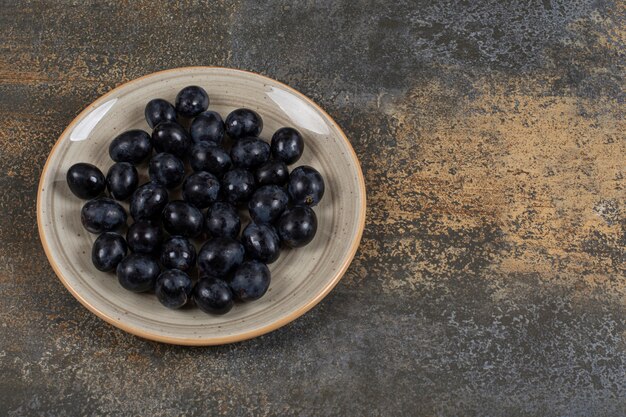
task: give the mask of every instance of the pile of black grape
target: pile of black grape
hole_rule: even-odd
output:
[[[265,294],[270,284],[270,272],[267,265],[278,259],[281,246],[300,247],[309,243],[317,231],[317,219],[312,207],[318,204],[324,193],[324,181],[319,172],[310,166],[300,166],[289,172],[287,165],[295,163],[302,155],[304,148],[303,138],[297,130],[287,127],[276,130],[269,143],[259,138],[263,127],[262,118],[254,111],[243,108],[232,111],[224,122],[218,112],[208,111],[209,98],[205,90],[197,86],[188,86],[179,92],[174,106],[163,99],[150,100],[145,109],[146,122],[153,129],[151,135],[142,130],[127,131],[114,138],[109,147],[110,156],[115,161],[105,177],[97,167],[86,163],[75,164],[67,171],[67,182],[71,191],[80,198],[90,200],[82,207],[81,222],[88,231],[99,235],[92,247],[92,263],[101,271],[116,271],[119,282],[125,289],[135,292],[154,291],[161,304],[173,309],[182,307],[193,297],[197,306],[207,313],[224,314],[231,309],[235,300],[245,301],[256,300]],[[127,224],[127,211],[118,201],[128,200],[133,223],[128,227],[125,239],[121,234]],[[238,210],[247,207],[251,220],[240,234],[242,220]],[[138,168],[146,169],[146,160],[150,181],[140,186]],[[183,200],[171,200],[171,195],[180,193]],[[197,253],[194,243],[201,248]]]

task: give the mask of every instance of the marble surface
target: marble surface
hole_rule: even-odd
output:
[[[619,1],[293,1],[137,2],[89,1],[24,2],[0,1],[0,214],[0,415],[129,415],[460,416],[615,416],[626,415],[626,209],[624,96],[625,8]],[[368,215],[362,244],[346,276],[322,303],[292,324],[255,340],[214,348],[186,348],[144,341],[110,326],[87,311],[63,287],[48,264],[38,238],[35,211],[37,182],[47,155],[64,127],[88,104],[118,84],[161,69],[192,65],[213,65],[248,69],[280,80],[307,94],[329,112],[344,129],[361,161],[368,191]]]

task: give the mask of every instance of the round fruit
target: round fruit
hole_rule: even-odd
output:
[[[141,186],[134,192],[130,202],[130,213],[135,221],[143,220],[157,220],[161,214],[169,199],[167,189],[163,186],[154,182],[150,182]]]
[[[194,171],[206,171],[220,177],[232,167],[231,159],[228,153],[211,142],[199,142],[192,147],[190,154],[190,165]]]
[[[241,226],[241,223],[239,215],[237,211],[231,204],[224,202],[215,202],[207,211],[205,221],[205,227],[212,237],[227,237],[235,239],[239,234]]]
[[[269,160],[270,154],[270,147],[268,143],[256,137],[244,137],[235,142],[230,151],[231,158],[234,165],[241,168],[251,169],[259,167]]]
[[[280,252],[280,240],[276,231],[272,226],[265,224],[260,224],[250,223],[242,233],[241,241],[244,246],[247,255],[257,260],[267,264],[272,263],[278,259]]]
[[[243,262],[245,253],[244,247],[237,241],[231,238],[219,237],[208,240],[201,248],[198,255],[198,265],[199,269],[202,274],[220,278],[225,277]]]
[[[250,301],[259,299],[265,294],[269,287],[271,279],[270,271],[266,265],[257,261],[248,261],[238,267],[229,283],[229,285],[235,297],[242,301]]]
[[[129,228],[127,232],[126,238],[128,245],[133,252],[138,253],[145,253],[147,254],[155,252],[158,248],[163,238],[163,234],[160,227],[152,224],[147,221],[140,221],[132,224]]]
[[[96,197],[104,191],[106,185],[103,173],[94,165],[86,163],[77,163],[70,167],[66,175],[66,180],[70,189],[74,195],[82,199],[91,199]]]
[[[283,161],[273,161],[267,162],[256,170],[255,175],[256,182],[259,186],[268,185],[276,185],[283,186],[289,180],[289,172],[287,166]]]
[[[271,149],[273,157],[284,162],[289,165],[295,163],[301,156],[304,150],[304,142],[302,136],[296,129],[285,127],[276,131],[272,137],[271,142]]]
[[[248,171],[240,168],[236,168],[225,173],[222,179],[222,189],[228,201],[234,204],[237,204],[248,200],[253,193],[254,192],[255,184],[254,176]]]
[[[151,180],[164,186],[169,189],[174,188],[181,184],[184,178],[185,173],[182,161],[172,154],[166,153],[159,153],[150,160],[149,169],[149,175]]]
[[[81,221],[85,229],[92,233],[100,233],[108,231],[112,231],[119,228],[127,222],[127,215],[124,209],[120,204],[113,200],[108,198],[103,197],[97,199],[91,200],[84,204],[81,211]]]
[[[117,266],[126,255],[127,251],[127,246],[126,242],[122,236],[115,233],[107,232],[100,235],[95,241],[92,247],[92,262],[97,269],[101,271],[111,271],[117,267]]]
[[[298,206],[285,211],[278,221],[277,226],[278,233],[282,241],[287,245],[294,248],[304,246],[312,241],[315,235],[317,228],[317,221],[315,213],[311,208]]]
[[[149,134],[142,130],[137,129],[124,132],[117,136],[111,143],[109,147],[109,154],[112,160],[116,162],[129,162],[133,164],[137,164],[148,158],[152,150],[152,145]]]
[[[193,291],[193,297],[196,304],[202,311],[211,314],[217,314],[221,315],[230,311],[234,304],[232,291],[231,291],[229,286],[223,281],[215,278],[204,278],[199,281],[196,284]]]
[[[271,223],[278,219],[287,207],[289,200],[287,193],[281,187],[274,185],[268,185],[258,188],[253,194],[248,203],[248,207],[251,218],[258,223]]]
[[[212,111],[207,111],[200,114],[192,121],[190,128],[190,134],[193,141],[197,143],[200,142],[210,142],[219,145],[222,143],[224,137],[225,131],[224,123],[219,113]]]
[[[174,121],[164,121],[157,125],[152,132],[152,142],[154,147],[157,152],[164,152],[172,154],[180,158],[184,158],[187,154],[192,145],[192,141],[185,129],[181,125]]]
[[[129,198],[136,189],[139,181],[139,178],[137,170],[131,163],[125,162],[119,162],[112,165],[108,171],[106,178],[107,187],[111,196],[117,200],[125,200]]]
[[[145,118],[150,128],[154,128],[156,126],[160,123],[166,121],[176,121],[176,112],[172,104],[167,101],[163,99],[158,98],[152,100],[148,102],[145,108]]]
[[[155,291],[158,300],[166,307],[173,309],[177,309],[185,305],[191,297],[193,287],[191,278],[184,272],[179,270],[173,269],[161,273],[156,280]]]
[[[188,118],[197,116],[208,108],[209,104],[209,99],[208,95],[204,89],[198,86],[188,86],[184,88],[177,94],[175,103],[176,111],[181,115]]]
[[[117,266],[116,272],[120,285],[127,290],[134,292],[145,292],[153,289],[160,270],[157,262],[153,258],[146,254],[132,253],[124,258]]]
[[[164,242],[161,248],[161,254],[160,259],[163,266],[169,269],[178,269],[184,271],[191,269],[194,265],[196,260],[196,252],[195,247],[191,244],[187,238],[180,236],[173,236]]]
[[[204,219],[201,211],[197,208],[184,201],[179,200],[168,203],[164,209],[162,215],[163,225],[166,231],[172,235],[180,235],[186,237],[196,237],[201,233]]]
[[[226,132],[231,139],[236,140],[243,137],[252,136],[257,136],[261,133],[263,126],[263,122],[261,116],[252,110],[244,108],[233,110],[226,118],[225,123]]]
[[[207,208],[212,202],[216,201],[219,195],[220,188],[220,184],[217,178],[211,173],[201,171],[188,176],[184,181],[182,194],[185,201],[199,208]]]
[[[291,172],[288,186],[288,190],[294,205],[299,205],[311,207],[317,205],[322,198],[324,194],[325,187],[323,178],[319,172],[310,166],[299,166]]]

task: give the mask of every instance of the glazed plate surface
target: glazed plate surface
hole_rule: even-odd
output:
[[[353,258],[361,238],[364,225],[366,201],[364,182],[357,158],[349,142],[337,124],[320,108],[302,94],[283,84],[263,76],[239,70],[208,67],[189,67],[169,70],[151,74],[119,86],[90,105],[67,127],[52,150],[43,171],[39,187],[37,209],[39,232],[47,256],[57,275],[69,291],[88,309],[109,323],[141,337],[169,343],[191,345],[210,345],[234,342],[258,336],[284,325],[302,315],[320,301],[339,281]],[[260,136],[268,142],[274,131],[283,126],[296,127],[303,135],[306,144],[303,156],[291,169],[298,165],[311,165],[320,171],[325,178],[326,192],[322,202],[315,209],[318,219],[318,231],[312,243],[303,248],[282,251],[279,260],[271,265],[272,282],[267,294],[258,301],[237,305],[225,316],[207,315],[195,307],[173,311],[162,306],[153,294],[136,294],[123,290],[113,273],[99,272],[91,263],[91,246],[97,236],[87,232],[80,223],[80,210],[84,202],[74,196],[66,185],[65,176],[69,167],[78,162],[88,162],[97,166],[105,173],[113,163],[108,154],[109,143],[117,134],[130,129],[150,130],[144,118],[144,106],[151,99],[159,97],[173,102],[178,91],[188,85],[199,85],[206,89],[210,98],[209,109],[217,111],[224,117],[235,108],[248,107],[258,112],[263,117],[264,127]],[[142,181],[146,180],[145,167],[143,173]]]

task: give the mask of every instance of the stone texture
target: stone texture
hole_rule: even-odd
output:
[[[0,1],[0,186],[0,294],[0,415],[345,415],[616,416],[626,414],[626,211],[624,95],[625,8],[622,2],[545,0],[533,2],[461,1],[234,1],[166,3],[93,1],[22,2]],[[361,247],[345,278],[318,307],[288,326],[258,339],[218,348],[184,348],[143,341],[105,324],[78,304],[54,276],[37,238],[35,207],[37,181],[47,155],[59,134],[81,109],[113,86],[157,70],[187,65],[219,65],[253,70],[292,85],[321,104],[344,128],[362,162],[369,195],[368,219]]]

